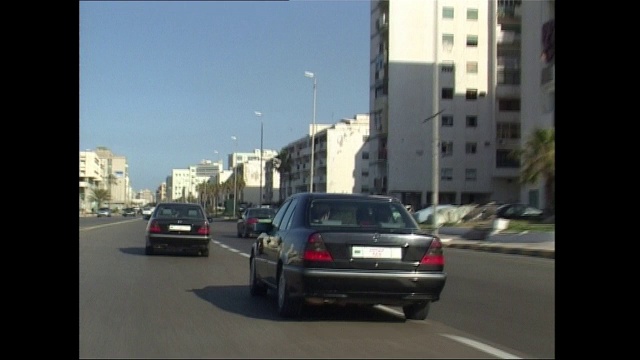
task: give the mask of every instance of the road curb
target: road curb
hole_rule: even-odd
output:
[[[547,249],[536,249],[510,246],[506,246],[499,244],[488,244],[458,243],[450,240],[443,243],[443,246],[452,248],[467,249],[499,253],[510,254],[516,254],[528,256],[548,258],[551,259],[555,259],[555,250]]]

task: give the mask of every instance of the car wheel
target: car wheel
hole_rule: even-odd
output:
[[[145,249],[145,254],[148,255],[153,255],[154,253],[152,246],[146,246]]]
[[[207,248],[201,251],[201,255],[205,257],[209,257],[209,248]]]
[[[255,257],[251,257],[250,262],[250,294],[253,296],[263,296],[267,294],[267,287],[263,284],[259,283],[256,276]]]
[[[290,295],[287,284],[283,269],[282,271],[281,269],[278,280],[277,297],[277,304],[278,314],[283,317],[289,318],[298,316],[300,314],[302,307],[302,299],[293,299]]]
[[[242,238],[242,233],[240,229],[240,227],[238,227],[237,230],[237,236],[238,238]]]
[[[415,320],[426,320],[430,307],[430,302],[421,302],[414,304],[403,306],[403,310],[406,319]]]

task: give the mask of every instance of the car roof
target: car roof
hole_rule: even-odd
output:
[[[395,197],[386,195],[375,195],[371,194],[351,193],[313,193],[306,192],[302,193],[297,193],[290,196],[290,198],[299,197],[299,198],[320,199],[333,199],[356,200],[376,200],[392,202],[396,202],[400,203],[399,199]]]

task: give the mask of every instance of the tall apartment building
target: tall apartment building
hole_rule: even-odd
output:
[[[97,208],[98,204],[90,200],[94,190],[99,189],[103,180],[103,173],[104,173],[100,159],[96,153],[92,151],[80,151],[79,156],[79,209],[80,213],[91,212],[91,210]]]
[[[111,200],[102,204],[113,209],[129,206],[133,198],[133,194],[128,171],[128,165],[126,157],[116,155],[109,149],[105,147],[98,147],[93,151],[80,151],[80,208],[88,212],[95,209],[97,204],[89,202],[89,199],[94,189],[108,189],[111,195]]]
[[[542,46],[532,36],[531,43],[523,43],[522,32],[523,11],[535,11],[534,7],[549,7],[549,1],[527,1],[523,8],[521,0],[453,0],[407,1],[390,0],[371,2],[370,106],[371,122],[370,141],[371,157],[369,165],[372,193],[393,195],[417,209],[431,202],[433,190],[434,138],[438,135],[437,179],[439,203],[476,203],[521,201],[522,191],[519,182],[519,162],[509,156],[510,152],[524,142],[522,128],[532,129],[542,116],[539,110],[533,111],[535,119],[522,116],[521,73],[522,55],[533,55]],[[539,34],[542,27],[541,18],[525,17],[530,23],[526,25]],[[540,76],[536,76],[531,94],[540,99]],[[539,54],[530,61],[537,61],[538,75],[542,66]],[[436,134],[433,128],[434,120],[438,126]]]
[[[357,114],[351,119],[344,119],[334,124],[316,124],[314,151],[313,192],[354,193],[369,193],[369,187],[369,150],[367,142],[369,135],[369,114]],[[283,172],[280,179],[281,185],[280,200],[296,193],[309,191],[311,171],[311,135],[313,130],[310,124],[309,135],[288,144],[283,149],[288,154],[288,171]]]

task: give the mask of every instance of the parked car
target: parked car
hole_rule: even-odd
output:
[[[271,289],[277,293],[277,311],[280,316],[293,317],[298,316],[304,306],[330,304],[371,306],[377,304],[401,306],[407,319],[424,320],[427,316],[432,302],[439,301],[447,276],[444,270],[445,259],[440,238],[422,229],[400,201],[389,196],[357,194],[297,193],[286,199],[269,225],[267,231],[257,237],[252,246],[249,262],[249,287],[251,296],[263,296]]]
[[[147,206],[142,208],[142,218],[145,220],[149,220],[155,209],[155,207]]]
[[[135,217],[137,214],[137,213],[136,209],[129,207],[131,208],[124,208],[122,211],[122,216],[124,217],[131,216]]]
[[[209,247],[211,239],[211,224],[213,219],[207,215],[203,207],[199,204],[166,202],[157,205],[147,224],[145,235],[145,254],[152,255],[160,251],[190,252],[207,257],[209,256]]]
[[[536,221],[544,219],[544,212],[537,208],[530,206],[526,204],[515,203],[511,203],[502,205],[497,208],[495,213],[496,217],[505,219],[526,220],[532,220]]]
[[[423,224],[421,223],[432,224],[433,222],[433,205],[411,213],[418,223]],[[438,226],[445,222],[445,214],[448,210],[457,208],[457,206],[448,204],[439,204],[437,207],[437,220]]]
[[[111,209],[106,207],[102,207],[97,210],[97,217],[111,217],[112,211],[111,213]]]
[[[244,210],[237,222],[237,236],[247,238],[256,236],[265,231],[268,227],[270,222],[275,215],[276,211],[272,208],[256,207],[252,207]]]

